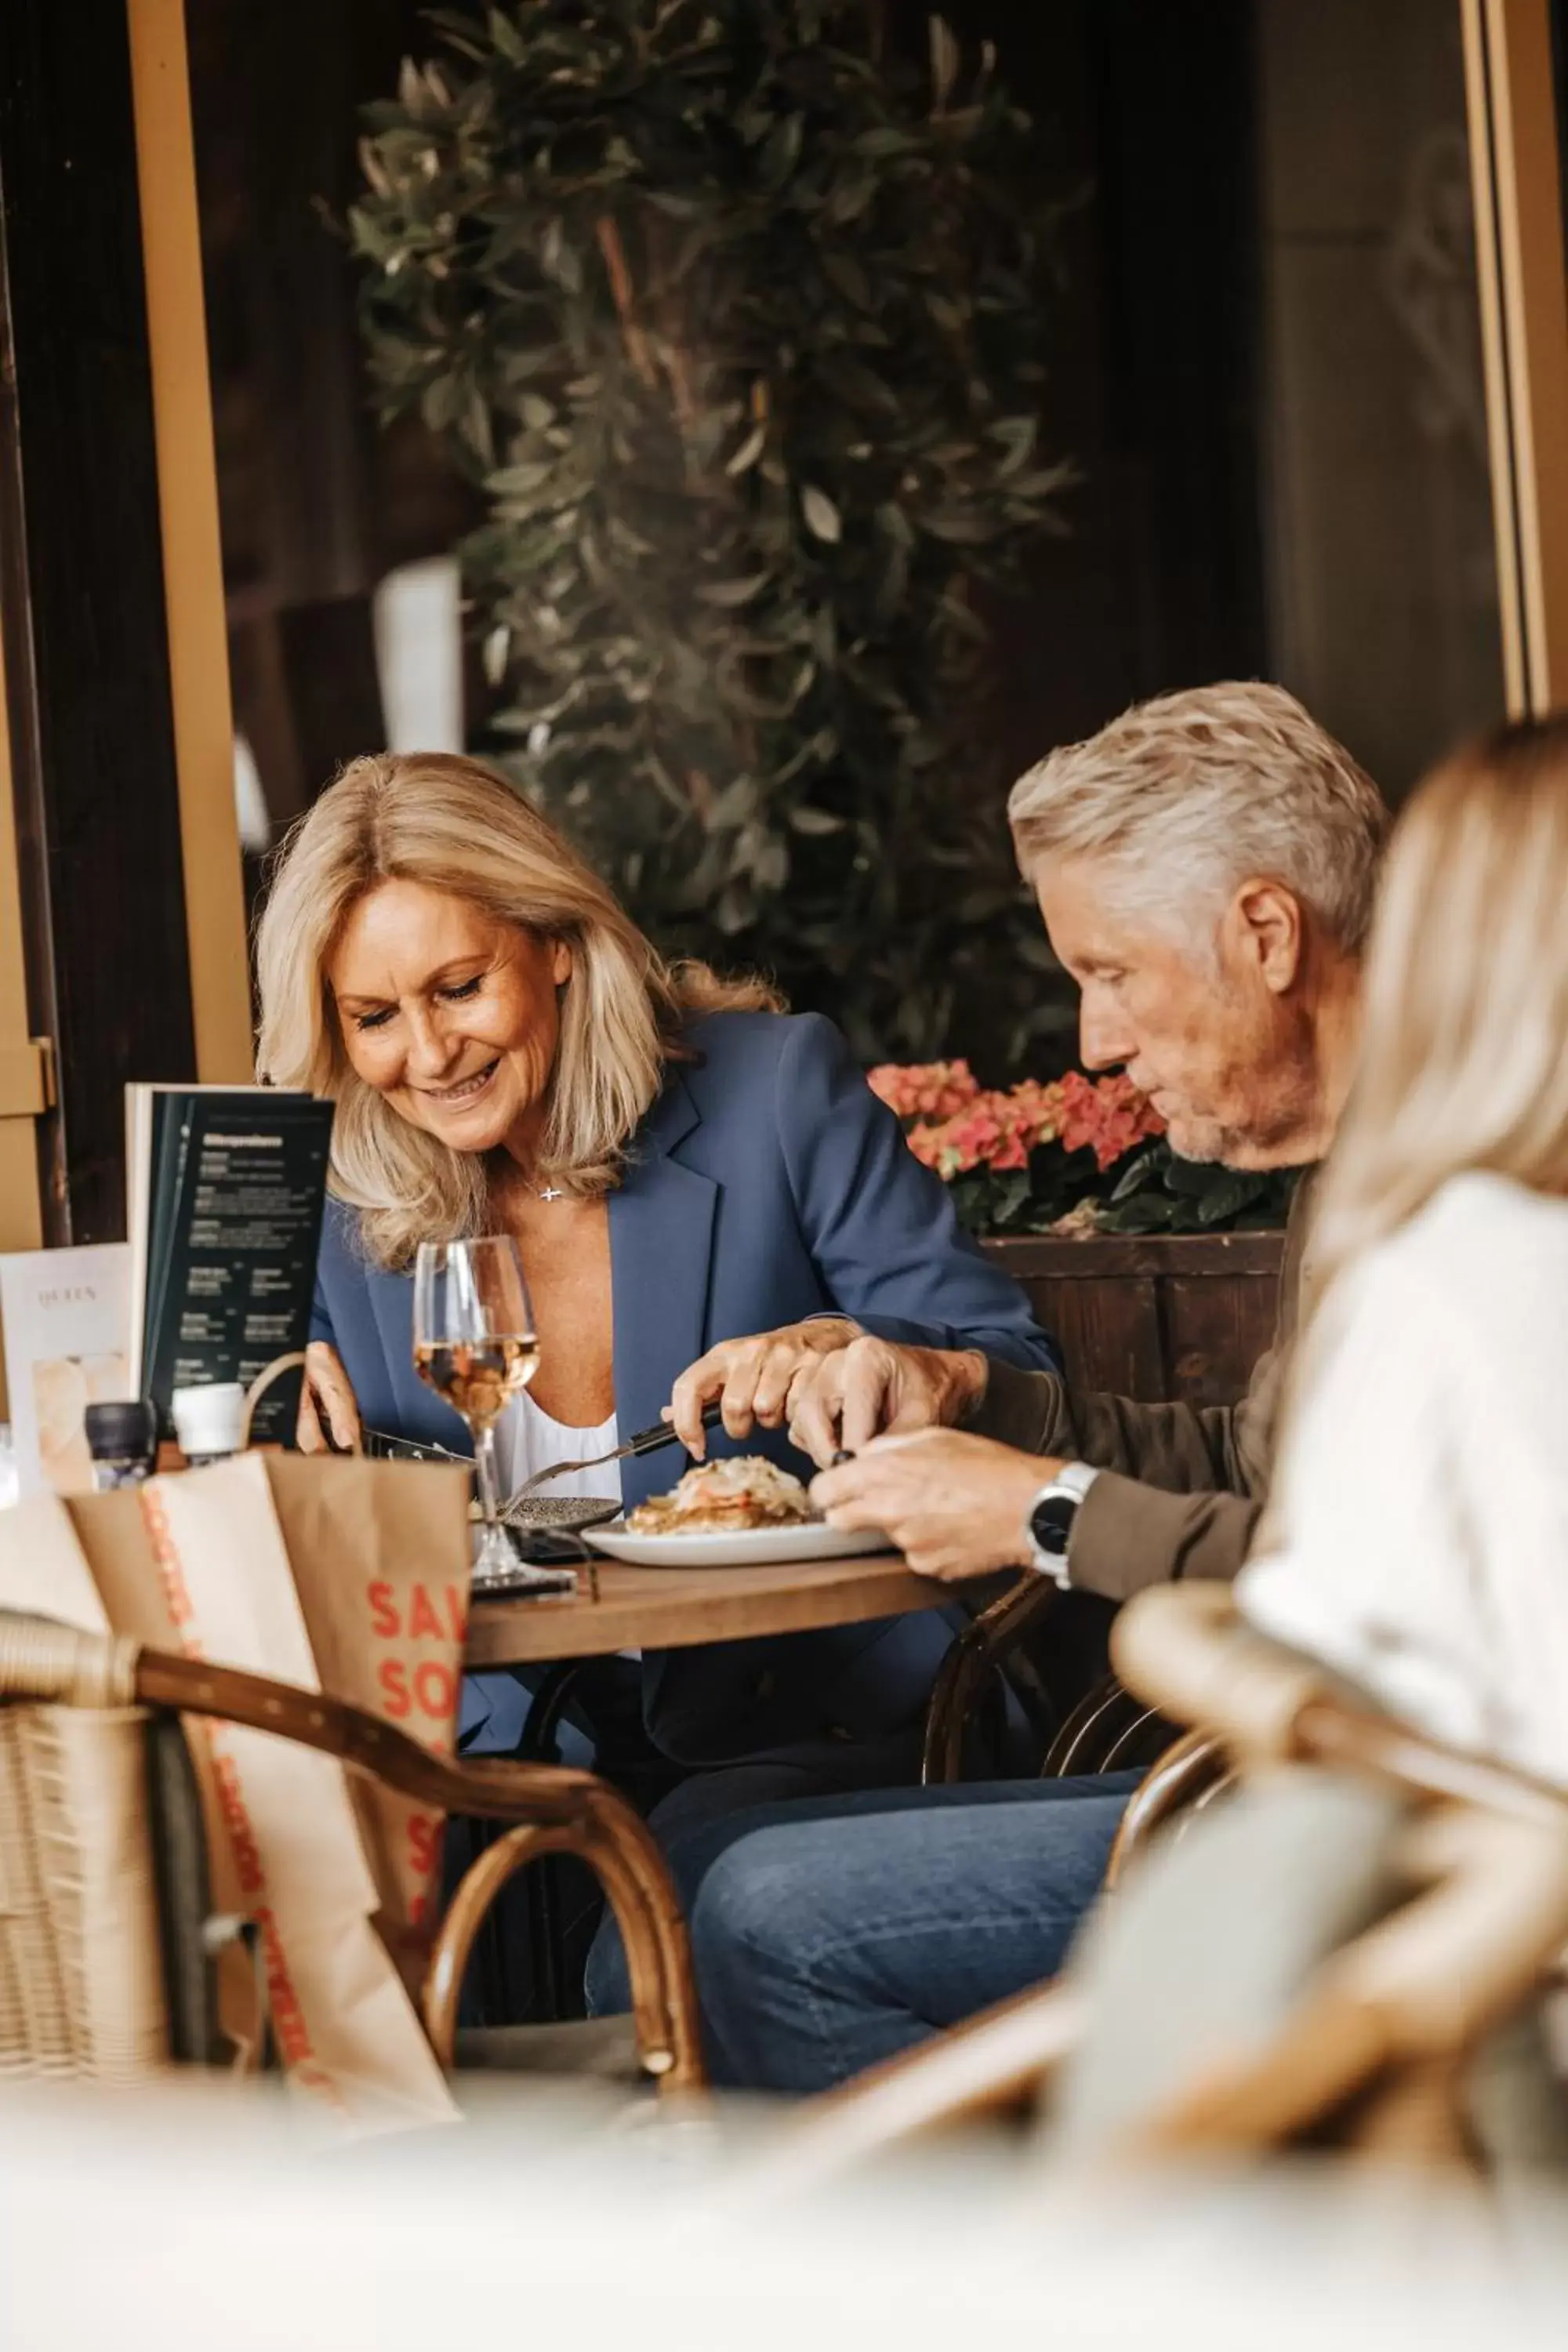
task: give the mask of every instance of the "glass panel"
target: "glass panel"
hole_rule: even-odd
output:
[[[1502,715],[1502,668],[1458,8],[1427,1],[1261,0],[1258,10],[1266,467],[1263,509],[1270,601],[1271,667],[1397,796],[1457,738]]]
[[[1001,785],[1055,742],[1090,731],[1132,698],[1228,675],[1272,675],[1295,689],[1395,797],[1456,737],[1500,715],[1503,695],[1457,0],[951,0],[946,11],[969,56],[994,40],[1001,76],[1035,119],[1030,179],[1062,203],[1048,304],[1049,373],[1041,394],[1041,449],[1076,462],[1081,481],[1062,506],[1068,534],[1030,554],[1026,593],[994,609],[996,681],[976,724],[971,789]],[[210,0],[191,13],[192,58],[237,719],[243,734],[247,836],[256,846],[300,811],[341,758],[384,742],[483,740],[486,692],[472,650],[455,645],[455,581],[446,559],[476,514],[472,491],[416,426],[381,433],[371,415],[346,244],[327,225],[354,200],[361,106],[395,89],[399,56],[437,45],[416,0],[311,17],[312,73],[298,76],[299,12],[252,0]],[[927,47],[927,0],[887,0],[889,42],[917,58]]]

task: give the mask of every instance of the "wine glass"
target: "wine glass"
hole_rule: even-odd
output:
[[[519,1249],[510,1235],[420,1244],[415,1272],[413,1360],[417,1373],[463,1417],[472,1434],[484,1530],[471,1578],[475,1592],[504,1584],[508,1590],[575,1591],[575,1579],[570,1570],[542,1570],[520,1561],[501,1525],[494,1431],[504,1409],[532,1380],[541,1360],[533,1314]]]

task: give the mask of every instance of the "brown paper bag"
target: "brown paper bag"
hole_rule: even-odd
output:
[[[191,1499],[219,1542],[234,1511],[237,1524],[256,1508],[255,1484],[263,1477],[289,1557],[321,1688],[384,1718],[444,1757],[453,1753],[466,1628],[468,1565],[468,1473],[443,1465],[260,1454],[194,1474]],[[412,1981],[419,1973],[437,1906],[442,1817],[372,1781],[355,1786],[386,1939]],[[153,1645],[179,1648],[183,1636],[145,1539],[145,1511],[138,1495],[122,1493],[72,1504],[76,1528],[115,1627]],[[158,1479],[143,1491],[149,1497],[173,1490],[172,1482]]]
[[[468,1516],[469,1475],[462,1467],[346,1458],[325,1461],[275,1454],[262,1458],[295,1577],[322,1689],[386,1720],[445,1758],[454,1752],[466,1633],[470,1552]],[[361,1784],[366,1840],[382,1901],[384,1932],[411,1982],[419,1980],[438,1909],[442,1816],[373,1782]]]
[[[58,1507],[60,1528],[79,1563],[80,1576],[93,1594],[94,1623],[130,1636],[149,1647],[179,1654],[184,1644],[153,1553],[148,1528],[137,1491],[121,1490]],[[0,1550],[0,1601],[79,1622],[75,1590],[58,1556],[58,1541],[42,1559],[33,1532],[18,1525],[23,1514],[13,1513],[8,1527],[0,1519],[0,1544],[14,1532],[21,1540]],[[247,1906],[226,1830],[209,1747],[204,1738],[189,1738],[203,1815],[212,1899],[216,1915],[231,1918],[247,1916]],[[231,1942],[216,1961],[218,2023],[242,2073],[259,2062],[265,2018],[247,1955],[241,1944]]]
[[[250,1455],[139,1489],[72,1502],[69,1518],[111,1625],[142,1640],[348,1697],[448,1753],[455,1731],[468,1559],[466,1474],[433,1466]],[[428,1915],[438,1857],[439,1819],[378,1788],[350,1793],[347,1776],[332,1759],[265,1734],[205,1723],[192,1744],[215,1824],[215,1894],[261,1925],[275,2031],[292,2081],[328,2112],[362,2129],[441,2119],[453,2109],[376,1919],[396,1950]],[[28,1605],[47,1605],[35,1571],[27,1580]]]

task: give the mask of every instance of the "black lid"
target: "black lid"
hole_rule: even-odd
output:
[[[155,1405],[148,1399],[89,1403],[84,1411],[84,1427],[90,1453],[97,1459],[150,1458],[155,1454],[158,1441],[158,1418]]]

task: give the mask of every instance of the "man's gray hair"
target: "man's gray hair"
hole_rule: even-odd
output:
[[[1020,780],[1009,798],[1009,815],[1021,867],[1030,875],[1042,858],[1093,856],[1121,865],[1130,902],[1191,924],[1204,900],[1219,904],[1249,876],[1268,877],[1289,887],[1342,947],[1359,950],[1370,925],[1379,863],[1391,818],[1380,793],[1354,759],[1283,688],[1258,682],[1228,682],[1172,694],[1133,706],[1087,740],[1058,748]]]

